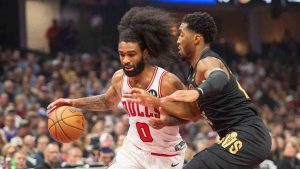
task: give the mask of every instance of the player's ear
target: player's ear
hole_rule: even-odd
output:
[[[195,34],[194,37],[194,44],[197,45],[203,41],[204,41],[204,40],[203,36],[199,34]]]
[[[149,54],[147,49],[144,49],[143,54],[143,58],[146,59],[147,59]]]

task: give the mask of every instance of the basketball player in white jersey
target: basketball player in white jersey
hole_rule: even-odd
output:
[[[158,57],[161,59],[169,54],[172,49],[172,45],[174,41],[171,31],[172,25],[171,19],[168,13],[160,10],[148,7],[135,7],[126,13],[123,17],[118,28],[120,34],[118,47],[119,51],[120,59],[123,69],[116,71],[112,78],[111,85],[105,93],[101,95],[76,99],[59,99],[50,104],[48,107],[49,112],[58,107],[64,105],[68,105],[86,110],[103,111],[113,109],[117,109],[117,105],[121,102],[129,117],[130,127],[122,148],[118,153],[112,164],[107,168],[112,169],[179,169],[183,168],[185,145],[180,135],[178,125],[187,121],[170,116],[165,116],[161,119],[162,115],[158,109],[148,106],[126,101],[123,95],[127,93],[133,88],[141,88],[148,92],[156,97],[162,97],[167,96],[178,90],[184,89],[184,85],[181,82],[174,74],[170,73],[159,67],[150,65],[147,60],[151,57]],[[164,121],[160,124],[168,125],[159,129],[153,128],[149,123],[149,119],[160,119]],[[178,111],[186,111],[188,108],[183,104]]]

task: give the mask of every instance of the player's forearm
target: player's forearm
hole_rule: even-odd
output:
[[[168,101],[166,102],[160,103],[160,107],[161,107],[165,110],[168,115],[176,117],[187,120],[193,120],[195,116],[195,111],[190,104],[181,102],[172,102]]]
[[[172,101],[160,102],[162,101],[158,98],[154,98],[153,105],[153,107],[162,107],[166,112],[167,110],[167,114],[171,116],[177,117],[181,119],[188,120],[194,120],[196,113],[197,110],[194,110],[193,105],[192,107],[190,103]]]
[[[105,97],[106,97],[105,94],[100,95],[95,96],[80,98],[76,99],[72,99],[71,102],[72,106],[82,109],[94,111],[103,111],[107,110],[112,109],[112,105],[107,101]]]

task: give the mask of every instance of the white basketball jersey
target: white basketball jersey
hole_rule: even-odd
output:
[[[126,147],[126,142],[129,142],[139,148],[145,151],[156,153],[165,154],[174,154],[175,150],[175,146],[182,141],[182,139],[179,133],[179,126],[170,126],[157,130],[148,125],[149,117],[160,118],[160,111],[156,108],[143,106],[136,103],[131,103],[124,101],[122,96],[122,104],[124,108],[128,113],[130,126],[127,136],[124,142]],[[145,90],[157,97],[161,97],[161,84],[163,77],[167,72],[163,69],[159,67],[155,67],[155,69],[150,82],[148,86]],[[125,74],[122,83],[122,94],[132,88],[129,83],[128,78]]]

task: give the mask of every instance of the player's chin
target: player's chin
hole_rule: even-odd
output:
[[[187,59],[183,56],[185,56],[183,52],[179,51],[178,53],[181,60],[184,61]]]
[[[180,57],[182,57],[182,53],[183,55],[182,50],[178,50],[178,53]]]

